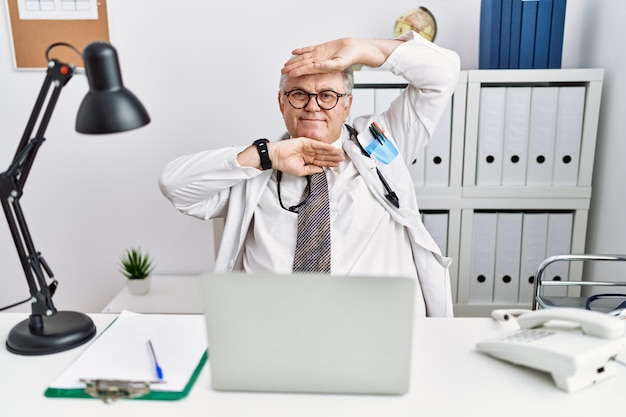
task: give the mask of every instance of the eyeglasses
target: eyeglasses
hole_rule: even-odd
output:
[[[308,105],[312,96],[314,96],[319,107],[324,110],[331,110],[337,105],[339,98],[349,95],[347,94],[338,93],[332,90],[325,90],[318,93],[309,93],[301,89],[293,89],[283,93],[288,99],[290,105],[296,109],[303,109]]]

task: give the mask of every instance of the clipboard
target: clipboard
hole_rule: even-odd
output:
[[[52,398],[99,398],[107,403],[118,399],[165,400],[179,400],[188,395],[208,358],[206,330],[204,315],[142,314],[124,310],[55,380],[50,383],[43,395]],[[159,364],[163,370],[163,379],[159,380],[155,372],[155,363],[147,341],[152,341]]]

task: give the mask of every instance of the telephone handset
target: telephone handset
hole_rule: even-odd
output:
[[[617,354],[626,350],[625,322],[615,317],[599,312],[565,307],[532,311],[519,315],[516,319],[520,329],[476,344],[477,349],[494,357],[520,365],[550,373],[556,385],[567,392],[572,392],[613,376],[616,372],[614,360]]]

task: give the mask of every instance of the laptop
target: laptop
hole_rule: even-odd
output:
[[[203,300],[209,348],[209,360],[212,388],[219,391],[289,392],[349,394],[404,394],[409,390],[414,306],[415,280],[408,278],[361,276],[338,276],[303,274],[293,276],[268,273],[245,274],[241,273],[212,274],[203,275]]]

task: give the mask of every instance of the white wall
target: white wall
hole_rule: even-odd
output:
[[[585,38],[582,42],[585,52],[580,58],[581,66],[592,66],[605,68],[605,78],[600,119],[598,143],[596,152],[592,199],[587,244],[587,253],[626,254],[626,188],[625,184],[626,168],[625,160],[626,152],[626,101],[626,55],[623,43],[626,35],[623,6],[618,0],[585,1],[588,26],[595,29],[583,31]],[[586,277],[591,280],[615,280],[626,281],[626,266],[622,263],[589,263],[586,272]]]
[[[156,257],[158,273],[196,273],[212,269],[212,225],[177,213],[161,195],[155,181],[164,164],[179,155],[223,145],[246,144],[259,137],[276,137],[284,132],[276,101],[279,70],[294,48],[342,36],[392,37],[395,19],[406,10],[423,4],[436,15],[440,27],[436,42],[460,53],[464,70],[478,67],[478,32],[480,0],[438,0],[379,2],[359,0],[318,0],[313,6],[290,0],[248,1],[224,1],[216,8],[215,2],[144,0],[108,0],[111,43],[118,49],[125,84],[142,99],[154,121],[141,130],[105,137],[85,137],[73,131],[75,110],[87,89],[85,76],[77,74],[64,90],[21,200],[37,248],[42,252],[61,284],[54,299],[58,308],[98,312],[125,283],[115,266],[123,248],[138,244]],[[620,157],[625,145],[620,139],[623,108],[614,89],[624,90],[623,76],[617,70],[624,60],[617,60],[611,42],[626,35],[612,8],[618,8],[618,0],[569,0],[563,61],[563,67],[606,66],[608,83],[599,146],[590,246],[610,252],[626,252],[623,234],[626,221],[617,215],[624,206],[620,180],[624,170]],[[42,71],[15,71],[6,10],[0,7],[0,171],[8,167],[44,76]],[[0,219],[0,306],[28,297],[28,291],[6,223]]]

